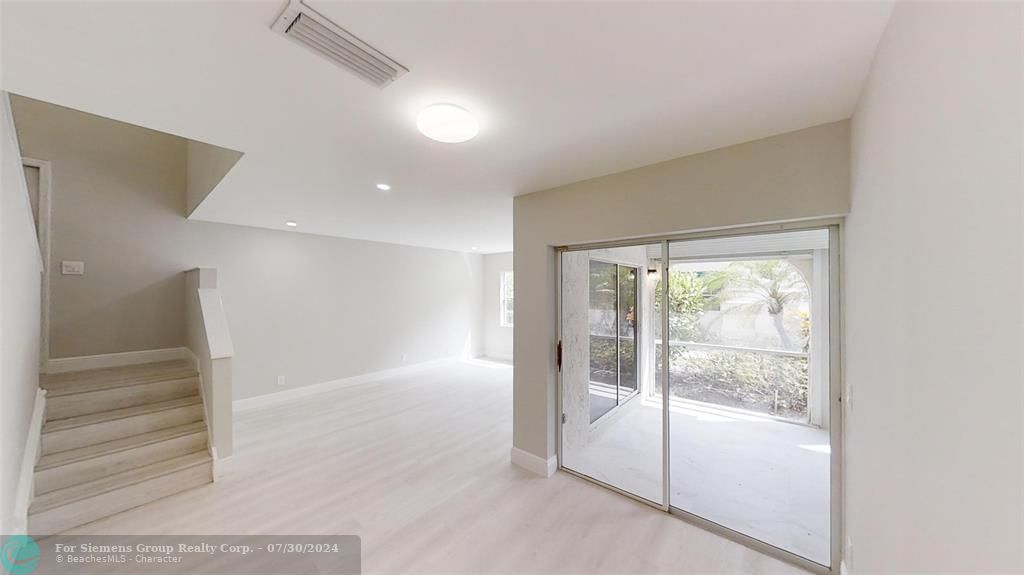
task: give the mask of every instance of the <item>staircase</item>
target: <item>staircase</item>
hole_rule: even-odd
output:
[[[148,364],[44,375],[40,386],[47,391],[46,416],[41,438],[41,456],[35,468],[33,500],[29,510],[29,532],[38,535],[54,534],[212,481],[212,462],[208,450],[207,432],[199,390],[198,374],[190,361],[176,360]]]

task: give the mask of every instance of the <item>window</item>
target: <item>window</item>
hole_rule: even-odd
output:
[[[505,327],[513,327],[514,307],[513,271],[501,271],[500,292],[500,326]]]

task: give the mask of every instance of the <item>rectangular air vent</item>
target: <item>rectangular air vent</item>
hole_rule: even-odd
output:
[[[408,71],[401,65],[298,0],[292,0],[272,26],[272,30],[282,34],[306,46],[378,87],[383,88]]]

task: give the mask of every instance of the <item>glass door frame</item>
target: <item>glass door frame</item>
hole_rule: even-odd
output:
[[[661,246],[660,274],[662,278],[669,278],[670,243],[675,241],[766,234],[804,230],[827,229],[829,233],[828,268],[829,361],[830,465],[830,565],[826,566],[687,511],[671,506],[670,417],[668,401],[662,401],[662,480],[663,496],[660,504],[564,467],[562,448],[563,396],[561,370],[556,370],[556,404],[555,425],[557,465],[559,469],[681,518],[697,526],[775,558],[791,563],[814,573],[839,575],[844,554],[842,520],[842,484],[843,454],[842,431],[844,424],[842,397],[846,390],[842,372],[842,343],[841,254],[842,218],[825,218],[788,223],[738,227],[682,234],[642,237],[633,239],[554,246],[556,334],[560,361],[562,334],[562,305],[561,256],[562,252],[657,244]],[[669,334],[669,289],[660,292],[662,333]],[[662,353],[661,379],[655,383],[667,391],[670,363],[669,353]]]

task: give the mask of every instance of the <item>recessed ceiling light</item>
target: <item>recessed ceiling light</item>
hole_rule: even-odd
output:
[[[467,141],[475,137],[479,130],[479,126],[475,118],[465,109],[452,104],[433,104],[420,112],[417,121],[418,130],[430,139],[445,143],[459,143]]]
[[[472,247],[471,250],[476,251],[479,249],[476,247]]]
[[[298,224],[294,221],[286,221],[286,225],[289,227],[297,227]]]
[[[387,191],[391,189],[391,186],[387,184],[381,183],[376,184],[376,189],[383,191]]]

